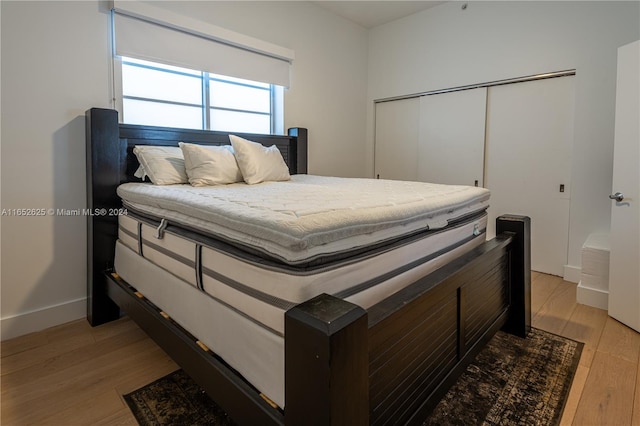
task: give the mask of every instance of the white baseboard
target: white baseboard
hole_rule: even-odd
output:
[[[5,340],[20,336],[79,319],[86,316],[86,298],[79,299],[52,306],[0,319],[0,340]]]
[[[570,265],[564,265],[564,271],[563,280],[571,282],[576,283],[580,282],[581,277],[581,273],[582,271],[580,267],[578,267]]]
[[[594,307],[605,310],[608,310],[608,291],[604,291],[599,289],[595,289],[583,286],[581,281],[577,287],[576,299],[578,303]]]

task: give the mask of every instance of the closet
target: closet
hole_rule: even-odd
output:
[[[532,217],[532,270],[562,276],[567,262],[570,194],[571,158],[573,139],[574,71],[563,72],[418,94],[401,98],[380,100],[375,103],[375,177],[383,178],[484,186],[492,191],[487,237],[492,238],[495,233],[494,225],[496,215],[505,213],[522,214]]]
[[[440,95],[418,96],[376,103],[375,172],[377,178],[431,182],[447,184],[483,185],[486,88],[469,89]]]
[[[417,152],[418,154],[420,98],[408,98],[382,103],[376,105],[376,140],[375,149],[376,177],[388,179],[413,181],[418,180],[418,170],[419,166]]]
[[[479,88],[439,95],[420,97],[420,115],[418,153],[417,157],[419,166],[416,180],[437,183],[483,186],[484,143],[486,100],[487,88]]]

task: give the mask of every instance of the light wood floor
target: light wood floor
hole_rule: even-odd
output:
[[[92,329],[84,319],[1,343],[1,424],[5,426],[20,425],[136,425],[121,396],[176,369],[176,365],[129,319],[124,319]],[[552,276],[534,273],[532,287],[533,326],[584,342],[585,346],[563,417],[561,425],[613,425],[617,426],[640,425],[640,335],[607,316],[605,311],[576,304],[576,285]]]

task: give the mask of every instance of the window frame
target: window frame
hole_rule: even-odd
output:
[[[124,100],[128,99],[165,104],[200,108],[202,112],[201,121],[203,130],[211,130],[211,115],[217,110],[269,116],[269,134],[283,134],[284,128],[284,109],[283,105],[284,93],[284,87],[266,83],[269,87],[261,87],[257,85],[235,81],[232,76],[228,81],[223,76],[209,72],[193,70],[194,74],[187,73],[146,64],[140,64],[128,61],[129,58],[113,56],[113,73],[114,91],[112,100],[114,107],[119,113],[119,121],[124,124]],[[122,69],[125,64],[199,79],[201,84],[202,104],[195,104],[169,101],[160,99],[129,96],[123,95],[123,74]],[[269,95],[269,112],[219,107],[211,107],[209,85],[212,80],[228,84],[241,86],[268,91]],[[159,65],[163,64],[155,62]]]

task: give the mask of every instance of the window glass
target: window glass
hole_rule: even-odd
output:
[[[213,79],[217,79],[240,84],[252,86],[259,87],[266,89],[269,89],[271,85],[266,83],[264,83],[243,79],[226,76],[210,73],[209,76]]]
[[[233,132],[262,133],[270,133],[270,127],[271,121],[269,115],[250,113],[221,110],[216,111],[212,111],[211,130],[215,130]]]
[[[144,66],[150,68],[155,68],[163,70],[170,71],[197,76],[201,76],[202,73],[200,71],[194,70],[187,68],[180,67],[148,61],[132,58],[122,58],[124,63],[125,62],[129,64]]]
[[[186,103],[200,105],[202,104],[202,81],[201,77],[170,72],[163,71],[151,68],[147,68],[131,65],[124,63],[122,69],[123,91],[123,96],[130,97],[165,100],[180,103]]]
[[[270,93],[269,89],[257,88],[254,86],[249,86],[234,84],[217,80],[210,80],[209,86],[210,92],[210,106],[217,107],[240,110],[269,113],[271,106]]]
[[[166,103],[162,103],[150,101],[144,101],[124,98],[123,102],[124,112],[123,122],[131,124],[139,124],[156,126],[186,128],[203,129],[202,108]]]

